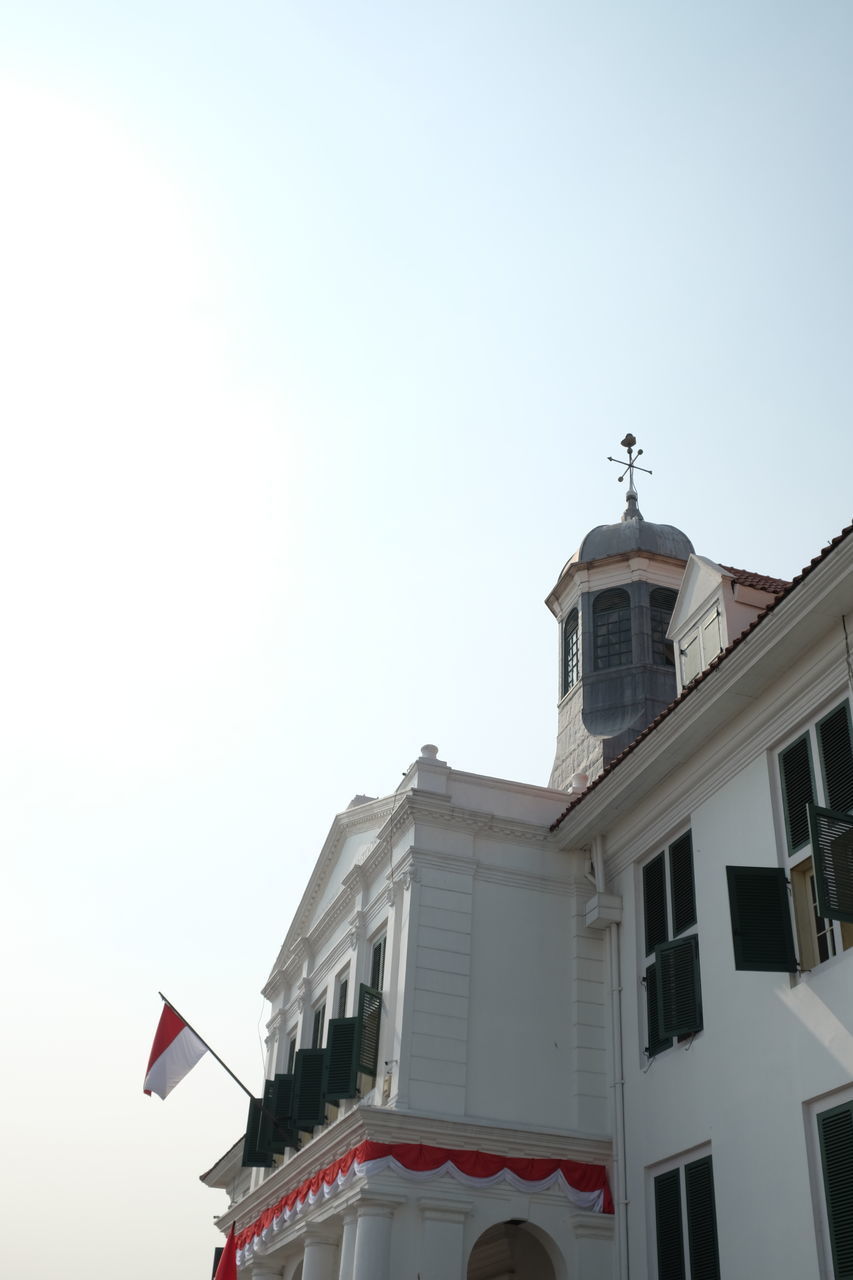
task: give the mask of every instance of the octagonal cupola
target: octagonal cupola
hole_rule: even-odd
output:
[[[578,773],[594,778],[677,696],[672,647],[666,635],[687,559],[694,551],[689,538],[678,528],[645,520],[640,512],[634,476],[641,450],[634,454],[635,437],[627,435],[622,443],[629,453],[620,480],[629,477],[626,508],[618,523],[597,525],[582,540],[546,601],[558,623],[558,740],[550,785],[566,789]]]

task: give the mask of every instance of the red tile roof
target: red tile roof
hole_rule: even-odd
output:
[[[713,673],[732,651],[736,649],[792,591],[829,556],[836,547],[853,533],[853,523],[846,527],[816,556],[801,571],[758,615],[753,622],[688,685],[683,689],[681,694],[650,723],[589,785],[586,790],[571,802],[550,827],[551,832],[556,830],[571,811],[575,809],[626,757],[702,683]],[[728,568],[727,572],[739,572]],[[781,580],[765,579],[771,581],[781,582]]]
[[[723,569],[733,577],[735,581],[745,586],[777,595],[781,594],[791,585],[789,581],[731,567],[732,566],[720,565]]]

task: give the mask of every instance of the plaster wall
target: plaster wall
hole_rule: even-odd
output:
[[[633,1268],[643,1275],[653,1251],[652,1180],[660,1164],[709,1143],[713,1158],[722,1275],[818,1276],[818,1249],[808,1159],[807,1102],[845,1088],[853,1074],[853,952],[844,953],[805,975],[735,971],[725,866],[784,866],[776,761],[769,744],[787,735],[795,724],[847,692],[818,674],[837,642],[829,636],[761,696],[704,751],[704,764],[724,769],[726,754],[719,749],[729,735],[739,767],[709,793],[701,752],[655,796],[647,797],[634,813],[631,844],[638,854],[612,881],[612,890],[623,897],[622,958],[624,1061],[629,1224]],[[660,1053],[650,1064],[642,1051],[646,1045],[641,864],[689,825],[692,829],[704,1027],[692,1040]],[[761,729],[752,752],[738,738],[752,723]],[[667,791],[673,803],[667,816]]]

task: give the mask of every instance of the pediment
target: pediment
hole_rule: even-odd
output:
[[[339,895],[346,882],[367,859],[375,846],[377,836],[399,798],[393,796],[365,801],[335,815],[289,929],[270,973],[270,981],[287,961],[299,940],[308,937],[316,925]]]

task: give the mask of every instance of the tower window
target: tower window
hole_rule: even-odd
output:
[[[672,641],[667,640],[666,636],[676,600],[677,593],[673,590],[665,588],[653,588],[649,594],[652,649],[652,660],[655,665],[674,666],[674,653]]]
[[[595,600],[593,606],[594,666],[597,671],[629,665],[632,661],[631,609],[628,593],[621,588],[602,592]]]
[[[578,610],[573,608],[567,616],[563,625],[563,666],[562,695],[566,694],[577,682],[579,677]]]

